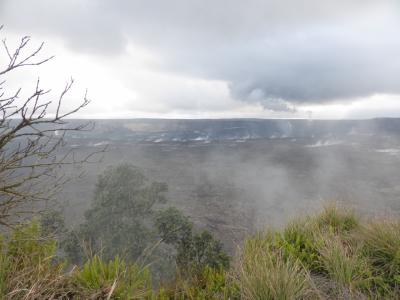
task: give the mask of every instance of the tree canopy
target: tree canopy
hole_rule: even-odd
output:
[[[98,178],[91,207],[85,214],[85,221],[81,227],[83,238],[90,242],[90,246],[97,250],[102,250],[104,256],[110,258],[122,252],[131,259],[135,260],[142,254],[144,250],[155,237],[155,233],[152,227],[152,217],[154,213],[154,205],[166,203],[165,193],[167,190],[167,184],[156,182],[150,182],[137,167],[129,164],[123,164],[114,167],[110,167]]]

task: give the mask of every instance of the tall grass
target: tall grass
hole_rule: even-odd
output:
[[[243,299],[299,299],[310,299],[313,295],[311,280],[309,274],[303,267],[298,260],[292,258],[284,259],[282,251],[276,250],[271,250],[271,236],[268,234],[264,240],[259,237],[253,240],[250,239],[247,243],[237,265],[237,280],[241,293]]]
[[[320,238],[323,240],[323,244],[319,249],[322,267],[326,272],[328,277],[333,280],[332,292],[340,295],[347,294],[351,296],[355,296],[360,297],[362,290],[368,291],[371,285],[373,278],[370,266],[365,258],[361,257],[358,249],[351,248],[353,247],[347,244],[337,236],[324,236]]]
[[[248,239],[243,255],[240,259],[240,279],[241,293],[250,299],[285,299],[289,295],[294,299],[309,297],[356,298],[395,298],[400,295],[398,291],[399,283],[399,264],[400,238],[399,222],[379,222],[365,225],[353,211],[329,203],[319,214],[298,219],[291,222],[280,231],[274,232],[270,230]],[[285,288],[277,289],[277,285]]]
[[[354,210],[342,207],[337,204],[333,203],[329,203],[324,207],[322,211],[313,218],[314,223],[317,229],[321,231],[328,231],[335,234],[344,234],[354,230],[358,228],[360,224],[359,218],[355,214]]]
[[[58,299],[69,298],[72,293],[63,271],[65,264],[57,263],[53,260],[55,256],[56,244],[54,240],[49,240],[41,236],[40,227],[37,222],[32,222],[30,225],[17,227],[12,234],[7,240],[3,238],[0,249],[0,299],[46,299],[53,298]]]
[[[390,288],[398,290],[400,287],[400,221],[396,220],[382,220],[378,221],[374,221],[370,222],[363,226],[360,232],[360,238],[363,248],[363,253],[370,262],[373,268],[374,274],[381,277],[384,282],[390,286]]]
[[[227,300],[246,299],[400,299],[400,220],[377,220],[365,222],[352,211],[329,205],[318,214],[292,221],[284,228],[278,231],[266,230],[248,238],[239,252],[229,270],[218,269],[207,267],[200,271],[179,273],[178,269],[175,278],[154,287],[149,269],[117,257],[107,262],[98,256],[93,256],[82,265],[67,272],[65,263],[55,258],[56,242],[43,236],[39,224],[35,222],[15,229],[12,235],[0,237],[0,299],[100,299],[191,300],[222,299]]]
[[[355,214],[352,210],[345,210],[339,207],[334,204],[330,203],[318,214],[313,216],[309,216],[293,220],[280,232],[276,233],[274,242],[275,248],[281,248],[285,256],[290,256],[297,259],[308,269],[312,271],[319,272],[323,270],[321,266],[319,248],[324,242],[323,237],[327,235],[339,235],[348,240],[349,233],[359,227],[359,221]]]
[[[152,286],[149,272],[147,268],[140,268],[134,264],[127,264],[118,257],[107,262],[103,261],[99,256],[95,255],[93,258],[86,262],[82,268],[77,270],[73,274],[73,281],[79,289],[83,290],[84,294],[96,297],[107,296],[107,298],[128,299],[143,299],[152,295]]]

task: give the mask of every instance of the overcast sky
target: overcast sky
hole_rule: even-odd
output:
[[[8,80],[9,89],[21,85],[28,88],[39,74],[45,86],[59,91],[71,75],[76,81],[75,89],[69,94],[67,106],[72,106],[78,102],[87,86],[92,103],[81,113],[82,117],[130,118],[141,117],[189,118],[246,117],[272,117],[303,118],[311,114],[315,118],[363,118],[387,116],[400,116],[400,0],[209,0],[145,0],[141,1],[129,0],[0,0],[0,23],[5,26],[0,35],[11,43],[23,35],[31,35],[33,45],[45,40],[46,46],[43,55],[56,55],[56,59],[37,69],[21,69]],[[5,60],[4,53],[0,53],[0,59]]]

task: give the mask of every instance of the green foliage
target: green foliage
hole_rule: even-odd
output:
[[[215,239],[207,230],[197,234],[193,233],[192,224],[187,217],[183,216],[181,212],[174,208],[170,208],[159,213],[156,219],[156,224],[159,232],[162,238],[166,243],[174,245],[177,249],[176,262],[181,272],[196,274],[200,274],[206,267],[216,268],[216,269],[229,267],[229,258],[223,249],[221,242]]]
[[[325,296],[330,295],[337,298],[395,298],[399,296],[399,286],[398,279],[399,269],[398,258],[400,246],[398,222],[381,222],[373,223],[363,226],[353,212],[330,205],[319,214],[292,222],[279,232],[268,231],[259,234],[246,241],[243,258],[249,257],[261,262],[263,261],[262,255],[269,257],[272,262],[281,260],[279,271],[287,275],[290,266],[297,265],[309,272],[311,278],[318,278],[317,283],[311,280],[312,286],[316,286],[320,289],[318,293]],[[258,295],[265,295],[262,297],[270,297],[262,283],[270,285],[269,289],[275,290],[271,281],[261,273],[257,275],[251,274],[250,269],[258,267],[254,264],[247,272],[242,266],[246,259],[241,258],[240,281],[245,280],[244,284],[248,283],[245,278],[251,279],[253,292],[251,299],[257,299]],[[255,279],[260,279],[260,287]]]
[[[338,288],[337,292],[341,293],[346,292],[355,297],[361,294],[360,290],[368,293],[372,286],[374,279],[370,266],[367,261],[367,260],[360,256],[358,249],[354,249],[338,237],[332,236],[326,236],[321,239],[324,239],[323,244],[319,249],[322,266],[330,278],[334,280]]]
[[[121,165],[107,170],[99,177],[92,205],[85,215],[85,222],[77,229],[65,232],[60,240],[63,249],[72,263],[81,264],[84,260],[84,253],[101,253],[102,257],[109,260],[119,255],[132,262],[142,258],[152,262],[151,268],[157,281],[173,270],[170,247],[174,247],[172,253],[176,252],[174,259],[180,270],[189,273],[201,273],[206,266],[217,268],[227,268],[229,264],[229,258],[223,250],[222,244],[218,241],[208,232],[194,234],[192,222],[178,210],[172,207],[164,210],[156,210],[154,206],[166,202],[163,194],[166,190],[166,185],[158,183],[148,184],[146,179],[139,169],[130,165]],[[43,221],[50,230],[57,230],[58,226],[56,215],[52,214],[46,217]],[[162,244],[157,240],[160,236]]]
[[[80,233],[77,229],[68,230],[65,224],[64,218],[61,212],[52,210],[50,210],[41,214],[40,219],[39,218],[41,229],[42,235],[44,239],[52,238],[57,239],[59,248],[64,252],[68,259],[68,262],[74,264],[78,265],[82,263],[85,257],[83,241],[81,239]]]
[[[58,237],[58,238],[62,235],[67,231],[65,224],[64,218],[61,212],[52,210],[51,210],[44,212],[39,219],[41,228],[42,235],[50,237]]]
[[[217,268],[216,269],[229,267],[229,257],[223,249],[222,243],[214,238],[211,233],[207,231],[204,231],[198,234],[194,234],[188,243],[181,243],[178,248],[177,261],[178,265],[189,270],[196,270],[200,271],[207,267]]]
[[[400,223],[393,220],[375,221],[364,224],[336,210],[293,222],[280,231],[265,231],[247,239],[234,264],[228,269],[229,260],[218,241],[208,232],[194,233],[191,222],[176,209],[170,208],[155,214],[155,224],[163,239],[175,247],[178,270],[173,281],[161,282],[157,288],[153,288],[150,267],[140,267],[128,259],[123,261],[119,256],[104,260],[96,255],[67,274],[63,264],[54,259],[56,252],[56,241],[50,237],[57,227],[54,216],[17,227],[10,235],[0,237],[0,299],[150,299],[159,300],[180,299],[315,299],[400,299],[399,279]]]
[[[112,299],[142,299],[151,295],[152,291],[150,276],[149,272],[147,268],[140,268],[132,263],[128,265],[122,260],[118,256],[107,262],[103,261],[97,255],[85,263],[83,267],[75,272],[73,276],[73,279],[79,289],[82,289],[84,294],[91,295],[102,295],[110,297],[112,296]]]
[[[101,260],[96,254],[95,256],[84,264],[81,270],[75,273],[76,282],[81,286],[86,289],[91,290],[99,290],[105,287],[110,286],[118,279],[125,270],[126,267],[124,262],[117,257],[113,260],[106,263]]]
[[[159,212],[156,217],[155,223],[159,233],[164,242],[168,244],[177,244],[183,241],[191,239],[193,225],[190,221],[188,217],[184,216],[179,210],[173,207],[171,207]]]
[[[67,295],[70,293],[63,274],[64,264],[55,262],[56,240],[44,238],[38,222],[35,221],[30,224],[17,226],[10,236],[0,238],[0,293],[1,299],[48,299],[51,295],[56,296]]]
[[[65,233],[62,237],[60,241],[61,246],[67,257],[69,262],[73,264],[78,265],[82,264],[85,258],[85,248],[84,241],[79,239],[82,237],[80,236],[80,232],[74,229],[66,232]]]
[[[110,259],[119,254],[124,254],[124,256],[133,261],[142,255],[144,250],[151,244],[155,242],[155,234],[152,227],[152,222],[154,211],[154,205],[165,202],[166,200],[163,194],[168,190],[165,184],[156,182],[150,183],[140,170],[132,165],[125,164],[107,169],[99,178],[96,186],[94,198],[91,207],[85,214],[85,221],[78,232],[79,240],[84,240],[88,242],[92,251],[97,252],[101,250],[104,257]],[[76,247],[71,244],[75,238],[71,236],[69,245],[70,251],[67,253],[73,253],[73,257],[77,255]],[[72,258],[76,261],[76,256]]]
[[[208,267],[205,267],[203,271],[196,276],[188,278],[178,277],[173,286],[161,288],[157,295],[157,299],[191,299],[196,300],[219,299],[240,299],[240,294],[237,285],[228,277],[228,273],[222,269],[216,269]]]
[[[363,255],[369,260],[373,268],[374,274],[381,277],[385,283],[389,285],[392,288],[399,288],[400,284],[400,222],[397,220],[383,220],[379,221],[374,221],[367,224],[360,229],[360,237],[362,244]]]
[[[310,270],[314,272],[323,272],[324,270],[321,266],[319,248],[324,241],[320,239],[326,235],[343,235],[343,239],[352,231],[356,230],[359,226],[359,221],[352,210],[345,210],[335,205],[330,204],[324,208],[322,212],[314,216],[297,220],[290,223],[279,233],[275,234],[274,244],[275,248],[282,249],[284,256],[291,256],[298,260]]]
[[[34,221],[29,225],[20,225],[14,231],[7,245],[7,256],[14,260],[13,264],[17,263],[19,268],[23,268],[44,263],[46,264],[50,264],[52,258],[54,258],[57,247],[56,241],[55,240],[43,238],[39,222]]]
[[[284,257],[291,257],[297,259],[310,270],[316,271],[320,271],[319,257],[319,253],[317,248],[318,244],[315,237],[315,232],[310,228],[310,224],[306,221],[297,221],[291,223],[283,229],[283,232],[276,234],[275,238],[274,243],[275,248],[281,249]]]
[[[285,258],[281,251],[271,249],[271,243],[272,239],[269,233],[264,239],[259,235],[254,239],[247,240],[243,253],[240,258],[236,273],[236,279],[243,299],[310,299],[313,294],[308,273],[302,266],[299,261],[292,258]]]
[[[217,269],[206,267],[202,274],[202,281],[199,286],[204,287],[205,299],[213,299],[211,298],[220,299],[231,299],[239,297],[239,290],[235,283],[228,277],[228,273],[223,269]]]
[[[330,204],[325,207],[321,213],[317,215],[314,219],[315,224],[317,229],[321,231],[328,231],[337,234],[350,232],[352,230],[356,229],[359,225],[359,221],[355,214],[353,210],[341,208],[335,204]]]

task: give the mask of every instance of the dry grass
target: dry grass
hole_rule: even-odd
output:
[[[359,250],[353,248],[342,240],[337,236],[321,236],[322,245],[319,249],[322,267],[326,272],[329,279],[331,279],[334,283],[331,293],[339,295],[347,294],[356,298],[360,298],[362,294],[361,290],[368,290],[372,277],[372,273],[369,265],[366,259],[360,256]]]
[[[64,264],[54,262],[55,246],[55,242],[44,238],[40,236],[40,229],[38,223],[33,223],[29,226],[22,226],[17,228],[7,242],[3,241],[0,256],[0,291],[1,299],[70,299],[74,292],[64,272]]]

